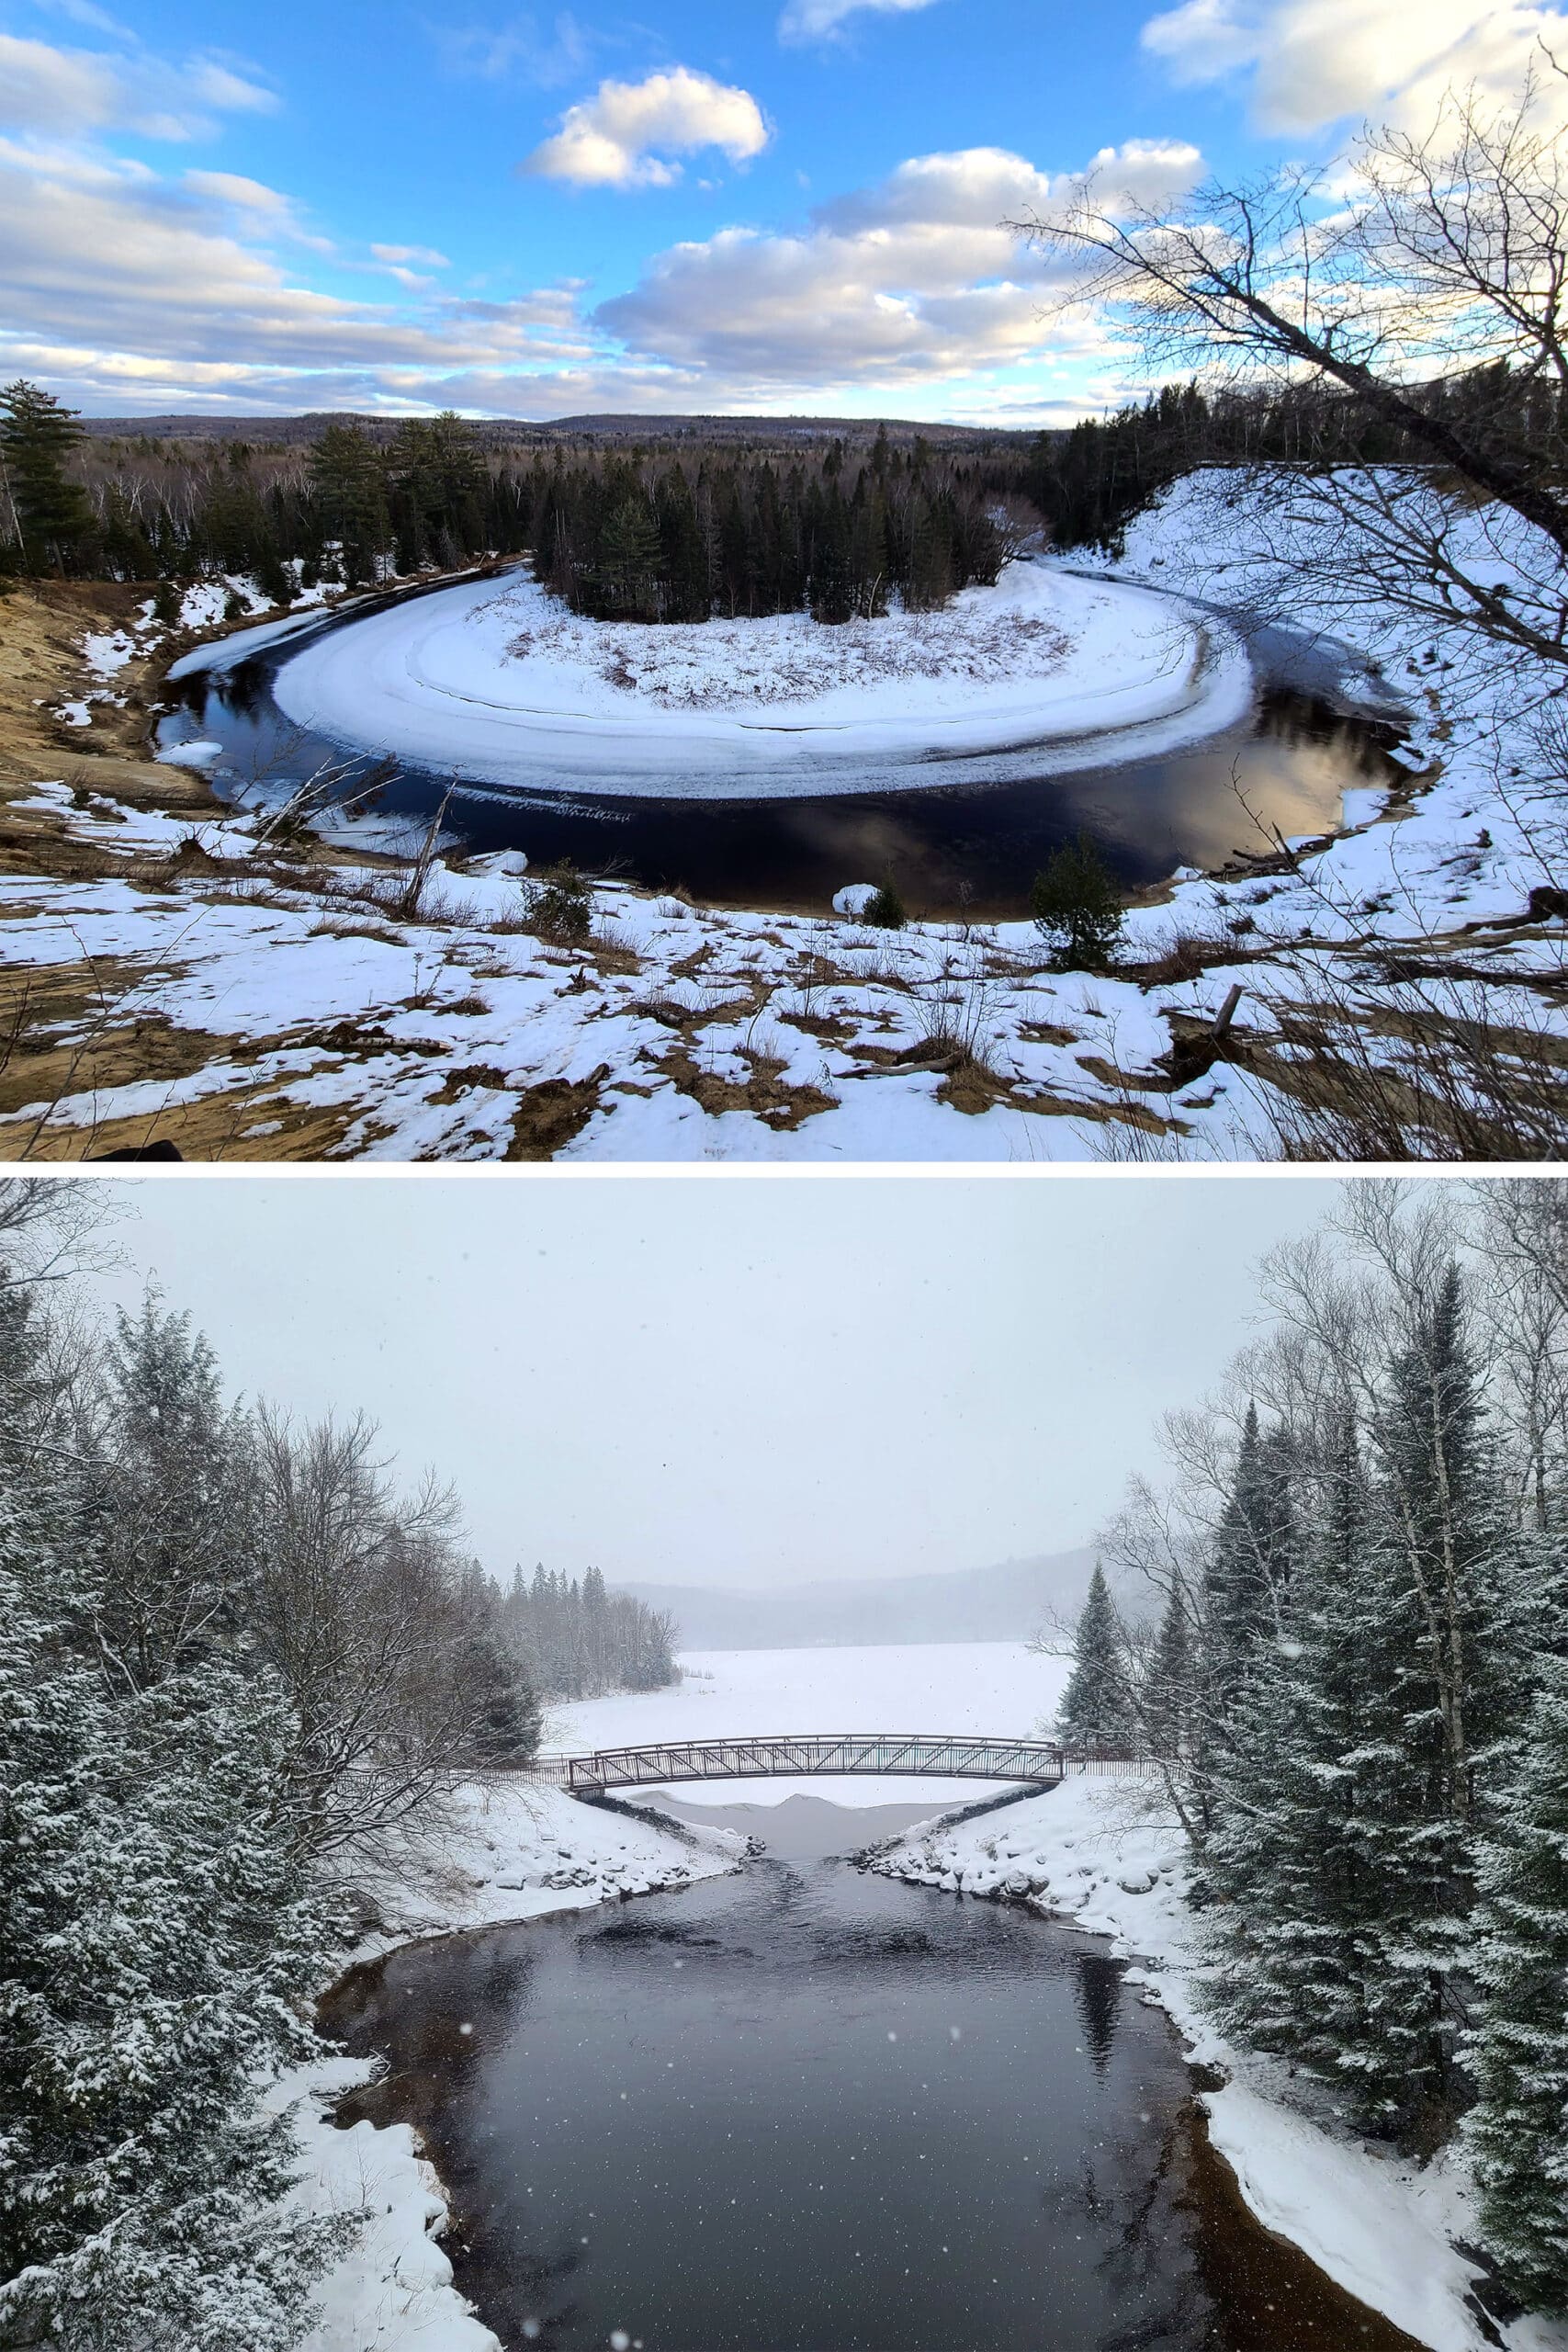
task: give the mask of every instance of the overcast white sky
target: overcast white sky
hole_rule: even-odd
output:
[[[333,1407],[367,1409],[410,1472],[432,1463],[461,1490],[477,1551],[499,1573],[518,1559],[619,1578],[759,1586],[812,1578],[949,1570],[1078,1545],[1116,1502],[1130,1470],[1153,1466],[1156,1418],[1210,1385],[1251,1328],[1250,1263],[1271,1243],[1318,1221],[1337,1187],[1328,1178],[1121,1177],[720,1182],[680,1177],[604,1182],[163,1178],[128,1183],[120,1242],[130,1262],[112,1288],[129,1302],[149,1275],[209,1333],[232,1385],[315,1414]]]

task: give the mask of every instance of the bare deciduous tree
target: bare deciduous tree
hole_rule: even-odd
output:
[[[1102,312],[1140,345],[1153,373],[1325,389],[1335,396],[1336,447],[1369,462],[1274,467],[1250,561],[1261,594],[1272,571],[1309,569],[1366,613],[1391,607],[1435,623],[1464,622],[1481,637],[1562,671],[1568,666],[1568,480],[1563,464],[1568,402],[1563,302],[1568,299],[1568,170],[1550,107],[1562,78],[1551,60],[1545,82],[1532,74],[1513,106],[1491,107],[1473,91],[1451,97],[1426,137],[1369,129],[1341,168],[1290,168],[1234,188],[1212,184],[1167,212],[1108,203],[1092,181],[1059,216],[1010,224],[1075,272],[1065,302]]]

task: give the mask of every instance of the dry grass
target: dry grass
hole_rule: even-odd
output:
[[[685,1043],[649,1060],[682,1092],[696,1102],[710,1116],[731,1111],[748,1112],[776,1131],[795,1130],[818,1113],[838,1107],[836,1099],[812,1085],[791,1086],[783,1079],[786,1062],[763,1051],[741,1048],[739,1057],[747,1066],[747,1078],[739,1080],[701,1066]]]

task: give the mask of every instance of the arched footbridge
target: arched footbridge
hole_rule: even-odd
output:
[[[542,1758],[531,1768],[536,1777],[578,1794],[597,1794],[616,1789],[696,1781],[817,1776],[885,1776],[970,1779],[1046,1787],[1082,1772],[1132,1775],[1143,1770],[1140,1760],[1125,1755],[1090,1754],[1036,1740],[986,1736],[880,1733],[876,1734],[741,1736],[607,1747],[585,1753]]]

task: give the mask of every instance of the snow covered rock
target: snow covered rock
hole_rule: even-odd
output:
[[[530,862],[525,853],[517,849],[509,849],[479,855],[467,860],[467,869],[472,873],[502,877],[520,877],[527,872]]]
[[[159,763],[197,768],[207,766],[222,756],[224,748],[220,742],[202,740],[160,749],[155,755]]]
[[[845,886],[834,894],[832,901],[834,911],[850,919],[859,920],[877,895],[877,885],[863,882]]]

